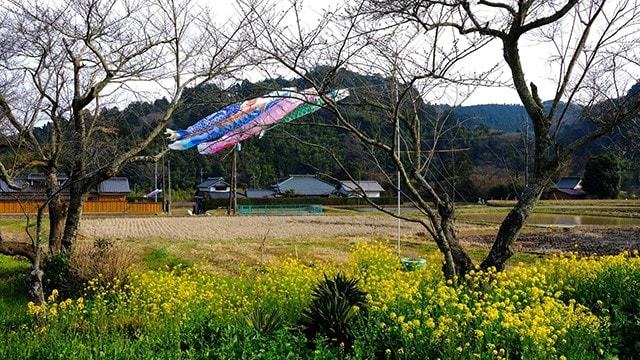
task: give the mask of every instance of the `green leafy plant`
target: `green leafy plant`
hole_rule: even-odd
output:
[[[62,253],[46,257],[44,264],[45,273],[44,282],[46,291],[49,292],[55,289],[57,290],[65,296],[70,295],[77,291],[78,287],[71,275],[72,275],[71,266],[71,257],[69,252],[63,252]]]
[[[282,326],[282,318],[279,310],[275,308],[268,310],[262,307],[256,307],[249,315],[247,318],[247,323],[255,330],[261,334],[265,335],[273,333],[277,329]]]
[[[329,345],[341,348],[348,352],[353,346],[353,337],[351,329],[353,321],[358,314],[366,310],[366,293],[358,288],[358,279],[347,279],[344,274],[338,273],[335,277],[329,278],[325,275],[324,280],[313,290],[311,305],[302,313],[301,325],[310,345],[319,336],[323,337]]]

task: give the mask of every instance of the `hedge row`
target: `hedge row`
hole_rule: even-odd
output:
[[[361,198],[331,197],[286,197],[282,198],[237,198],[238,205],[299,205],[320,205],[341,206],[370,205],[367,201]],[[224,208],[228,206],[229,200],[225,198],[220,199],[208,199],[202,201],[202,205],[205,211],[218,208]],[[371,199],[378,205],[391,205],[396,204],[397,199],[392,197]]]

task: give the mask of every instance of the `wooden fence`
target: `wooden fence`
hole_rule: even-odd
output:
[[[103,213],[142,214],[153,214],[162,212],[162,203],[134,203],[110,201],[85,201],[83,205],[83,213]],[[34,200],[23,201],[11,200],[0,200],[0,214],[17,214],[28,213],[33,214],[42,203]]]

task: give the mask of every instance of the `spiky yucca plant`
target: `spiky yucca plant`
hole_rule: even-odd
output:
[[[301,325],[311,347],[317,336],[321,336],[327,340],[330,345],[342,348],[349,352],[353,344],[353,339],[351,328],[355,315],[366,310],[366,293],[358,288],[358,279],[348,279],[343,273],[338,273],[334,278],[328,278],[325,274],[325,279],[314,289],[310,306],[302,313]]]
[[[261,307],[254,308],[254,310],[247,318],[247,322],[253,329],[262,334],[270,334],[282,325],[282,319],[280,315],[280,312],[276,309],[267,310]]]

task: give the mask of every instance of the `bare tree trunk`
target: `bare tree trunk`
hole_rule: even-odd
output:
[[[440,218],[440,224],[444,238],[448,246],[445,253],[445,265],[443,269],[446,278],[449,279],[456,277],[461,281],[469,270],[473,269],[473,262],[460,243],[457,237],[454,219],[455,210],[453,202],[446,201],[438,206],[438,210]],[[452,264],[447,264],[448,261]]]
[[[82,213],[83,197],[85,192],[81,184],[73,184],[70,189],[70,196],[65,223],[63,236],[61,242],[63,251],[71,251],[76,239]]]
[[[51,254],[58,254],[62,249],[62,240],[64,233],[64,227],[67,215],[67,205],[62,200],[60,194],[54,196],[48,206],[50,223],[49,228],[49,249]]]
[[[542,181],[538,180],[525,188],[517,203],[502,222],[495,240],[489,253],[481,265],[482,270],[490,267],[494,267],[499,271],[503,270],[506,262],[513,254],[511,246],[517,239],[528,217],[531,213],[545,188],[546,181]]]
[[[11,256],[22,256],[26,258],[33,263],[35,260],[35,252],[34,247],[30,244],[25,242],[7,241],[3,241],[0,238],[0,254]]]
[[[36,231],[35,235],[32,239],[35,256],[32,262],[32,270],[29,276],[28,283],[30,294],[37,304],[41,304],[45,301],[44,296],[43,279],[44,273],[41,268],[41,248],[40,244],[42,228],[42,220],[44,212],[44,206],[41,206],[38,210],[36,224]]]
[[[64,225],[66,218],[67,206],[62,199],[62,195],[58,192],[59,188],[59,183],[57,170],[53,169],[47,173],[47,192],[51,202],[48,203],[49,223],[49,237],[48,241],[50,254],[58,254],[62,248],[62,239],[64,231]]]

